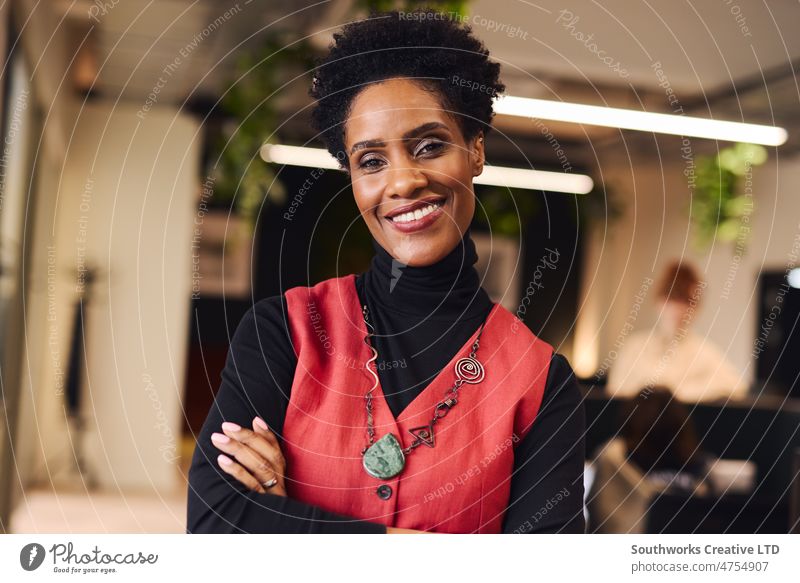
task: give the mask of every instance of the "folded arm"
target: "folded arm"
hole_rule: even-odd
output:
[[[211,433],[223,433],[221,425],[226,420],[248,428],[256,415],[261,416],[277,435],[281,433],[296,361],[283,321],[280,295],[259,302],[245,314],[235,332],[221,377],[221,385],[199,435],[189,471],[189,481],[186,529],[188,533],[386,533],[386,526],[329,512],[319,507],[276,494],[254,492],[224,471],[216,461],[221,452],[211,440]]]

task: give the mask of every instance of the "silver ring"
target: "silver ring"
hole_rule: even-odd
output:
[[[271,488],[272,487],[278,483],[278,482],[277,478],[272,478],[272,479],[266,482],[262,483],[262,486],[267,489]]]

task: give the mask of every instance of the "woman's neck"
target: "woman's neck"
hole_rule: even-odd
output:
[[[446,256],[432,265],[416,267],[406,266],[398,261],[373,238],[372,242],[375,252],[370,269],[363,274],[364,287],[369,298],[385,309],[425,318],[446,319],[476,318],[484,315],[492,303],[480,284],[480,278],[474,266],[478,258],[474,243],[468,229],[462,238]]]

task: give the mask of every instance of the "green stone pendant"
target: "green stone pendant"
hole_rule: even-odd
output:
[[[392,433],[388,433],[370,446],[364,454],[363,459],[363,465],[366,472],[373,477],[380,479],[388,479],[393,477],[400,473],[403,469],[405,464],[405,457],[398,441]]]

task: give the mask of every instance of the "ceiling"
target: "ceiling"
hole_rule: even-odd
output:
[[[800,37],[794,29],[800,21],[800,4],[793,0],[776,0],[768,3],[755,0],[718,1],[590,0],[474,0],[471,4],[470,23],[502,66],[508,94],[670,112],[666,89],[670,88],[687,114],[756,123],[774,123],[789,128],[791,141],[781,148],[800,149],[800,91],[796,77],[800,57]],[[229,79],[237,51],[259,44],[259,34],[266,29],[285,31],[287,43],[307,34],[322,50],[340,24],[353,18],[352,0],[278,2],[273,0],[124,0],[99,11],[102,2],[62,0],[57,6],[68,15],[76,48],[82,41],[94,64],[91,92],[110,98],[142,102],[158,86],[157,103],[215,102]],[[618,140],[619,130],[555,123],[551,129],[566,143],[585,144],[586,140]],[[497,117],[496,126],[502,131],[540,143],[535,127],[518,119]],[[308,102],[299,84],[289,102],[295,110]],[[301,133],[306,121],[301,116],[294,127]]]

